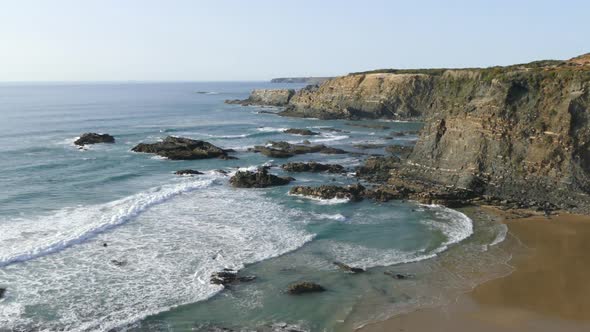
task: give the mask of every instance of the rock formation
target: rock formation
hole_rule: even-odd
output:
[[[325,291],[325,288],[320,285],[316,283],[310,282],[300,282],[289,285],[287,291],[289,294],[296,295],[304,294],[306,293],[321,292]]]
[[[227,159],[234,159],[228,155],[229,150],[222,149],[210,143],[203,141],[177,137],[169,136],[162,141],[154,143],[140,143],[131,150],[135,152],[158,154],[157,155],[173,160],[188,160],[214,158]]]
[[[323,185],[317,187],[301,186],[292,187],[289,193],[293,195],[299,195],[312,198],[325,199],[348,199],[352,201],[358,201],[363,199],[365,195],[365,187],[359,184],[345,186]]]
[[[75,145],[82,146],[91,144],[106,143],[115,143],[115,141],[114,137],[108,134],[88,133],[84,133],[76,140],[74,142]]]
[[[340,165],[334,164],[323,164],[311,161],[313,162],[294,162],[285,164],[280,167],[289,172],[319,172],[336,173],[340,173],[344,172],[344,167]]]
[[[248,98],[244,100],[226,100],[226,103],[231,104],[240,104],[244,106],[254,105],[271,106],[286,106],[295,93],[295,90],[291,89],[254,89]]]
[[[264,188],[272,186],[276,186],[285,185],[289,184],[294,178],[281,177],[268,173],[268,167],[261,167],[257,172],[245,171],[238,171],[235,175],[230,178],[230,184],[235,187],[240,188]]]
[[[303,129],[291,128],[286,130],[285,129],[284,133],[291,134],[308,136],[317,135],[320,133],[314,132],[308,129]]]
[[[196,170],[188,169],[182,169],[184,170],[179,170],[174,173],[177,175],[200,175],[205,174],[201,172]]]
[[[282,141],[278,142],[274,142],[270,141],[268,146],[256,146],[248,150],[261,153],[266,156],[274,158],[288,158],[300,154],[312,153],[335,154],[343,154],[348,152],[343,150],[322,145],[303,145],[291,144],[287,142]]]

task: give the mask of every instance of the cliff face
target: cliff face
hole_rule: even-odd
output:
[[[226,100],[225,102],[229,104],[240,104],[245,106],[250,105],[278,106],[286,106],[289,102],[291,98],[295,95],[295,90],[291,89],[254,89],[248,98],[244,100]]]
[[[528,64],[480,69],[434,70],[389,70],[352,74],[327,81],[319,86],[310,86],[295,93],[281,115],[330,119],[350,118],[419,119],[426,123],[411,156],[394,169],[390,181],[393,186],[401,179],[471,190],[481,195],[489,195],[503,199],[531,203],[524,205],[538,206],[547,203],[569,210],[590,213],[590,70],[590,55],[585,55],[566,61],[541,61]]]
[[[445,73],[444,79],[438,83],[448,94],[443,98],[436,98],[418,142],[399,175],[436,183],[470,189],[480,193],[518,201],[549,202],[561,208],[590,213],[590,111],[590,70],[568,70],[527,71],[504,73],[488,81],[480,77],[475,81],[463,74]]]
[[[349,75],[327,81],[318,87],[310,87],[300,90],[290,101],[289,108],[282,113],[284,116],[313,117],[325,119],[353,118],[379,118],[398,119],[419,118],[428,107],[434,82],[434,77],[423,74],[399,74],[378,73],[372,74]]]

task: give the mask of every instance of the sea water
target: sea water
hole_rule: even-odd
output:
[[[491,219],[473,219],[456,210],[402,201],[379,203],[369,201],[319,200],[287,195],[290,186],[261,189],[233,189],[227,182],[234,171],[270,165],[273,173],[287,175],[278,166],[288,161],[248,152],[248,147],[280,140],[298,144],[307,139],[313,144],[324,144],[356,153],[339,155],[306,154],[287,159],[342,164],[348,171],[347,175],[294,173],[294,185],[351,184],[358,182],[352,172],[370,154],[385,154],[382,148],[360,150],[353,145],[367,143],[413,145],[417,135],[396,136],[391,133],[418,130],[423,125],[416,122],[378,122],[391,129],[374,129],[356,126],[348,121],[286,118],[264,112],[278,109],[223,104],[225,99],[246,98],[253,88],[299,88],[303,86],[256,82],[210,83],[0,84],[0,277],[0,287],[8,289],[5,298],[0,300],[0,330],[30,330],[107,331],[111,330],[170,331],[198,330],[213,326],[242,329],[284,322],[312,331],[351,330],[369,322],[427,305],[433,305],[504,270],[498,269],[510,255],[498,248],[507,233],[504,227]],[[223,148],[236,150],[237,160],[174,161],[130,151],[139,142],[155,142],[169,135],[205,140]],[[237,269],[258,279],[226,288],[209,283],[210,275],[225,268]],[[80,150],[72,142],[85,131],[114,134],[117,144],[96,144]],[[289,283],[308,280],[323,284],[327,292],[293,297],[285,292]],[[307,137],[282,133],[286,128],[308,128],[321,134]],[[343,272],[332,264],[336,261],[368,270],[356,275]],[[197,176],[176,176],[173,171],[189,168],[205,173]],[[397,280],[383,272],[409,274],[408,280]]]

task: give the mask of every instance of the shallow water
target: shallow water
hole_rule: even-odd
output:
[[[460,212],[408,202],[391,203],[322,201],[287,195],[289,186],[266,189],[234,189],[228,186],[228,177],[216,171],[284,163],[248,152],[246,148],[272,140],[284,140],[295,143],[305,139],[354,152],[383,154],[383,149],[360,150],[351,146],[362,142],[411,145],[417,136],[386,138],[391,132],[418,130],[421,123],[381,122],[392,129],[380,130],[351,126],[345,121],[285,118],[259,112],[262,108],[223,104],[224,99],[246,98],[252,88],[283,87],[279,84],[255,83],[148,83],[140,84],[28,85],[0,85],[0,198],[0,286],[8,289],[6,298],[0,301],[0,326],[5,329],[31,329],[89,331],[106,331],[114,328],[182,331],[205,325],[252,327],[283,321],[314,330],[347,330],[372,320],[432,303],[497,272],[508,255],[497,247],[506,231],[492,219],[471,220]],[[203,139],[222,147],[236,149],[239,160],[172,161],[129,151],[136,143],[160,140],[168,135]],[[256,282],[237,285],[227,290],[209,283],[209,275],[224,268],[242,269],[242,273],[257,275]],[[353,172],[364,156],[310,154],[293,157],[289,161],[311,160],[341,164]],[[298,280],[315,280],[328,288],[326,293],[297,297],[284,294],[287,285]],[[357,183],[351,175],[315,174],[293,174],[296,184]],[[72,144],[76,137],[87,131],[111,133],[118,143],[95,145],[81,151]],[[369,269],[365,274],[350,275],[336,269],[334,260]],[[322,134],[310,137],[283,134],[285,128],[309,128]],[[415,278],[399,282],[382,273],[391,270],[415,274]],[[207,174],[188,178],[173,175],[174,171],[187,168],[201,170]],[[342,133],[329,131],[325,127],[341,129]],[[479,271],[475,277],[464,271]],[[271,172],[284,174],[278,167]],[[462,272],[443,272],[460,268]]]

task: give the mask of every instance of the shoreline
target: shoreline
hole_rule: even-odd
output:
[[[554,215],[549,218],[539,215],[526,216],[515,210],[504,211],[494,208],[484,208],[486,212],[500,217],[502,222],[508,226],[508,235],[517,239],[526,248],[525,252],[517,252],[509,262],[514,268],[513,272],[503,277],[496,278],[478,285],[472,290],[462,294],[448,304],[432,308],[426,308],[366,325],[356,331],[369,332],[400,331],[410,332],[437,331],[469,331],[488,332],[504,331],[508,332],[525,331],[569,331],[573,332],[590,330],[590,300],[587,296],[590,292],[590,285],[587,281],[590,277],[590,257],[584,256],[590,249],[590,242],[586,241],[590,233],[590,216],[567,214]]]

